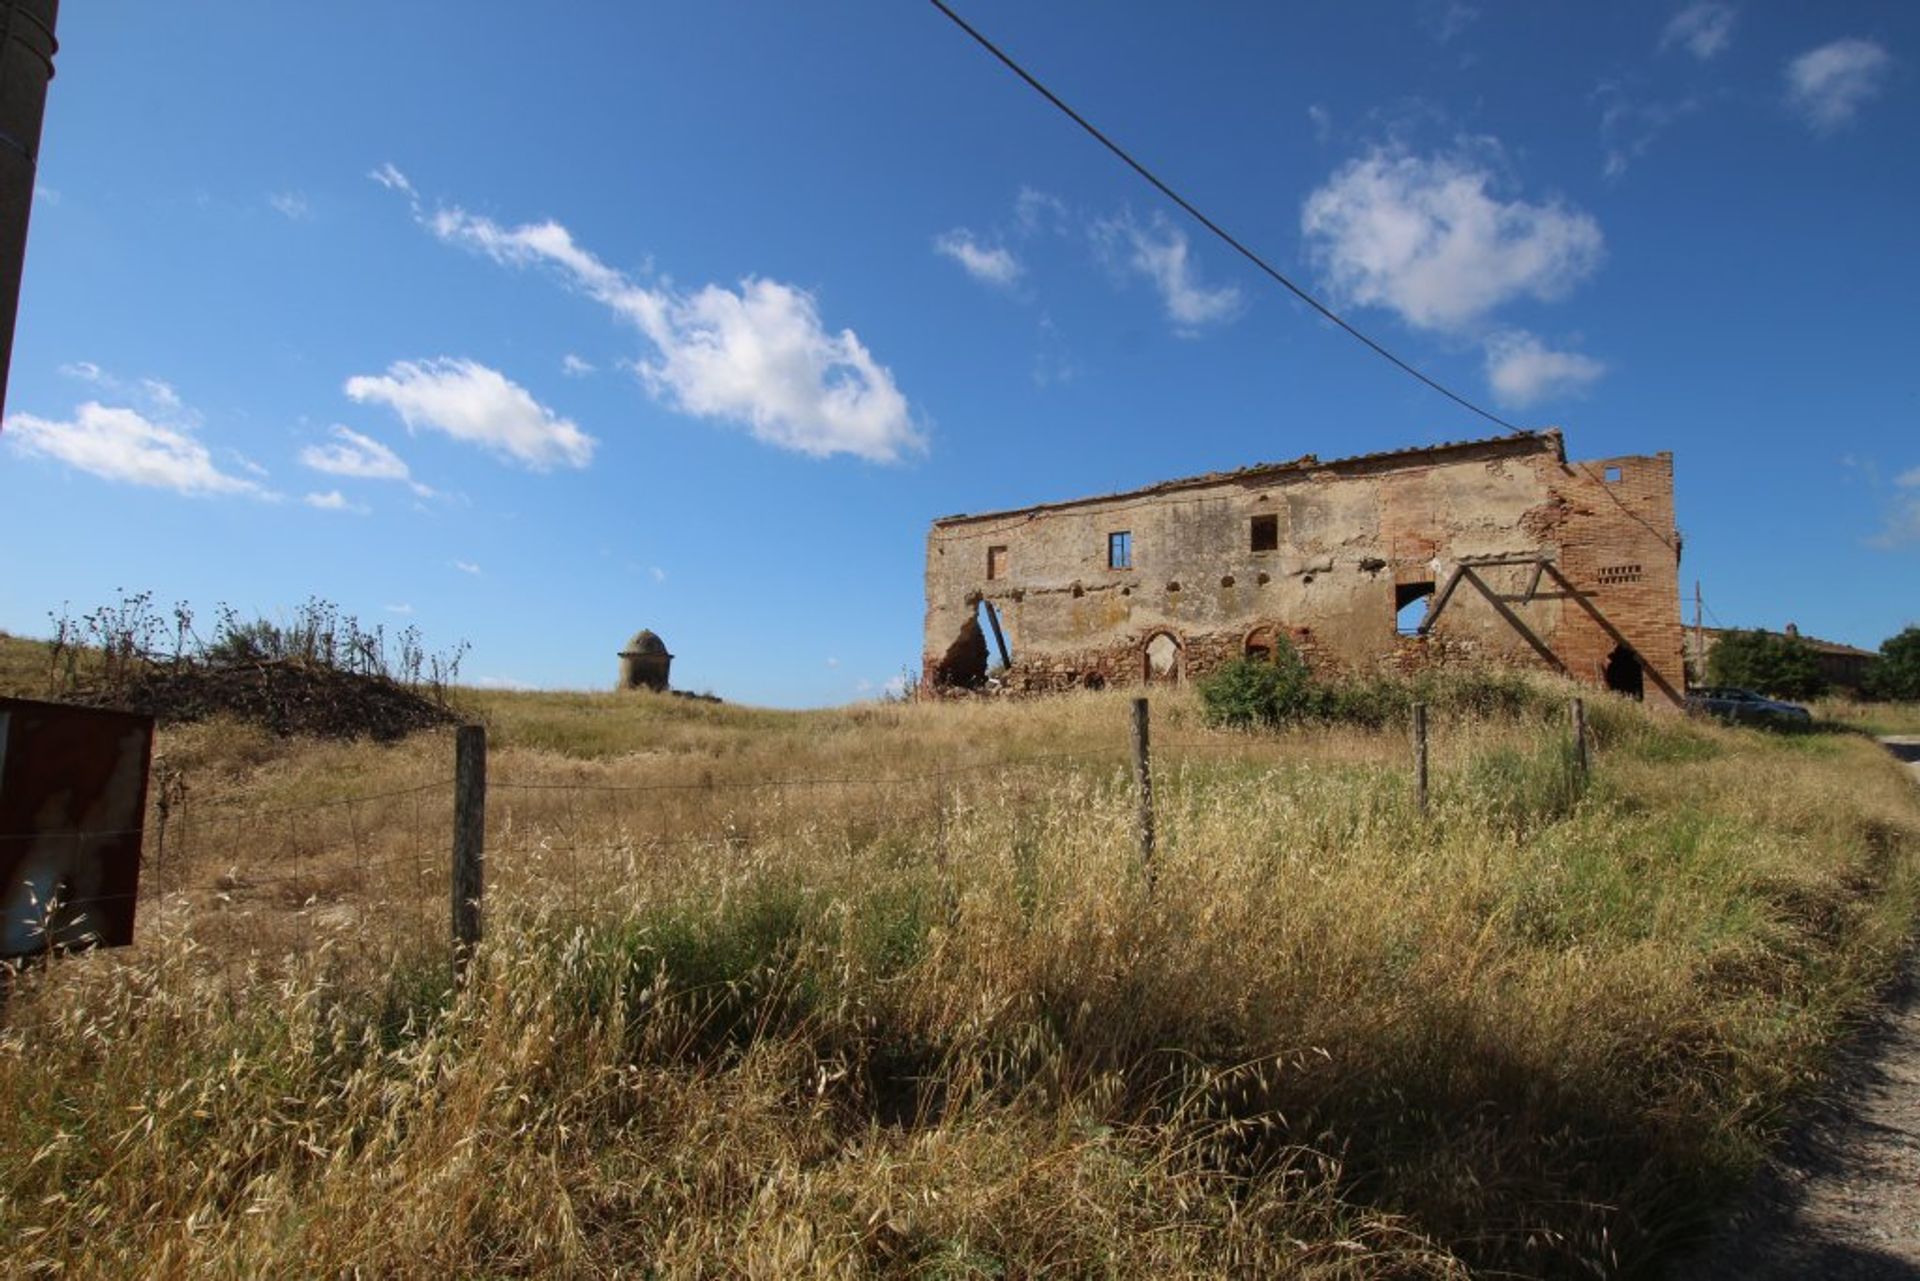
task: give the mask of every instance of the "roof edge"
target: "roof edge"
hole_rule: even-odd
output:
[[[1266,478],[1341,470],[1358,470],[1390,465],[1398,461],[1423,462],[1450,455],[1490,451],[1497,455],[1529,453],[1551,448],[1556,461],[1564,465],[1567,459],[1562,431],[1551,427],[1534,431],[1361,454],[1322,461],[1312,453],[1287,462],[1253,464],[1246,467],[1173,479],[1123,491],[976,513],[960,513],[934,518],[932,526],[938,528],[1128,500],[1232,483],[1246,484]]]

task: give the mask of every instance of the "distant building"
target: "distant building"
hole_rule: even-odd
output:
[[[1765,629],[1687,628],[1685,643],[1688,671],[1694,684],[1708,684],[1707,665],[1713,649],[1721,637],[1735,631],[1758,630],[1776,637],[1797,639],[1814,649],[1821,679],[1831,688],[1855,694],[1860,693],[1868,675],[1879,656],[1877,652],[1804,635],[1791,621],[1779,633]]]
[[[1499,662],[1542,667],[1654,702],[1677,705],[1685,687],[1670,453],[1569,462],[1557,429],[1323,461],[1314,457],[1159,483],[1129,492],[935,520],[927,539],[923,680],[931,689],[995,687],[1018,691],[1173,682],[1195,677],[1230,659],[1271,652],[1283,637],[1323,671],[1407,670],[1443,663]]]
[[[645,688],[658,692],[667,692],[669,685],[670,664],[673,658],[660,638],[650,630],[643,629],[634,635],[620,653],[619,688],[625,690]]]

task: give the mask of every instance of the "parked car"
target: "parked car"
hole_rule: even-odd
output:
[[[1707,687],[1690,691],[1685,700],[1687,710],[1691,713],[1715,716],[1732,722],[1764,725],[1771,724],[1809,724],[1812,718],[1809,709],[1801,705],[1769,698],[1749,690],[1730,687]]]

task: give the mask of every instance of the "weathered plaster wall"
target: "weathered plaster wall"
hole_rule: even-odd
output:
[[[1555,432],[1321,464],[1314,460],[1168,484],[1129,494],[935,523],[927,539],[925,675],[930,683],[967,682],[994,640],[973,634],[981,600],[995,608],[1013,660],[1003,684],[1028,689],[1137,682],[1148,677],[1147,645],[1164,633],[1180,646],[1172,678],[1195,676],[1276,632],[1287,635],[1320,668],[1359,671],[1440,661],[1540,662],[1530,645],[1475,590],[1457,589],[1430,638],[1417,642],[1397,634],[1396,586],[1443,582],[1462,558],[1548,551],[1612,625],[1676,692],[1682,687],[1670,458],[1664,455],[1567,465]],[[1508,565],[1478,571],[1578,677],[1594,679],[1619,641],[1550,583],[1527,598],[1531,567]],[[1131,534],[1132,565],[1108,567],[1109,534]],[[1254,518],[1273,518],[1274,548],[1254,550]]]

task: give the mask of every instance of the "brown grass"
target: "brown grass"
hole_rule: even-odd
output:
[[[443,781],[451,742],[435,733],[394,745],[287,743],[217,724],[162,734],[162,754],[188,788],[138,946],[26,975],[0,1053],[0,1232],[20,1273],[789,1276],[1257,1275],[1372,1277],[1642,1273],[1744,1174],[1903,947],[1914,904],[1920,797],[1870,742],[1844,734],[1786,738],[1657,719],[1599,700],[1599,774],[1583,795],[1569,783],[1553,686],[1536,712],[1435,722],[1435,810],[1424,820],[1410,808],[1401,735],[1325,727],[1257,737],[1206,731],[1184,694],[1155,699],[1161,850],[1152,894],[1136,863],[1121,694],[784,714],[641,696],[467,694],[492,729],[488,937],[471,987],[450,995],[443,965],[447,793],[437,790],[302,812],[295,823],[237,816]]]

